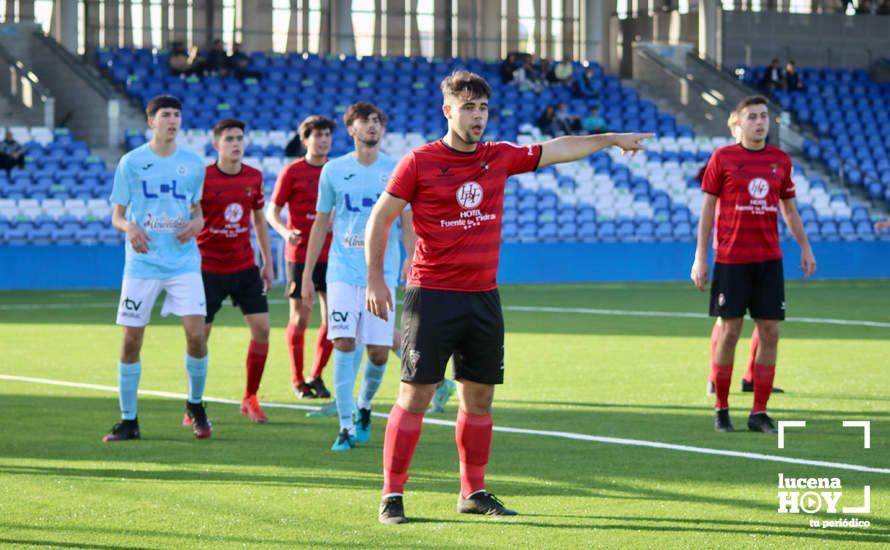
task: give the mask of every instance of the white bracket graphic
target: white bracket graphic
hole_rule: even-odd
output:
[[[870,449],[870,421],[843,421],[842,423],[843,427],[862,427],[864,434],[864,443],[863,448]]]
[[[778,448],[783,449],[784,447],[784,433],[786,427],[797,427],[802,428],[806,427],[806,421],[778,421]]]
[[[847,514],[863,514],[870,513],[870,485],[863,486],[863,506],[859,507],[846,507],[846,506],[842,508],[842,513]]]

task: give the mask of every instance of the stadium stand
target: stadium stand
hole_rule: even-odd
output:
[[[143,104],[159,92],[180,95],[184,104],[184,128],[179,144],[205,157],[209,163],[214,156],[209,129],[218,119],[232,115],[246,120],[250,127],[245,163],[263,170],[266,193],[270,193],[277,174],[285,163],[284,149],[298,120],[314,112],[340,116],[348,104],[359,99],[375,100],[391,117],[382,150],[396,157],[444,132],[444,120],[428,115],[440,110],[439,80],[457,66],[483,73],[493,86],[492,114],[485,138],[530,143],[544,138],[532,123],[544,106],[565,101],[572,114],[582,116],[592,101],[573,97],[568,86],[550,86],[540,94],[499,81],[499,62],[454,59],[322,57],[304,54],[251,54],[252,68],[263,75],[261,79],[169,76],[164,51],[124,48],[97,51],[97,61],[110,78]],[[505,240],[517,242],[587,241],[693,241],[702,199],[697,174],[715,148],[729,143],[729,138],[696,137],[690,127],[677,124],[672,114],[663,112],[595,64],[591,64],[601,95],[595,100],[611,131],[653,131],[659,135],[645,154],[625,158],[616,151],[601,152],[583,161],[548,168],[507,180],[503,230]],[[10,244],[121,243],[121,236],[110,227],[109,194],[114,174],[64,129],[18,127],[12,130],[28,151],[26,169],[0,175],[0,242]],[[812,238],[830,240],[873,240],[875,236],[869,206],[841,191],[830,190],[822,178],[808,176],[801,166],[795,166],[795,181],[802,220]],[[151,132],[132,128],[125,136],[127,150],[144,144]],[[333,156],[345,153],[352,146],[341,124],[335,133]],[[809,68],[800,71],[808,87],[807,96],[822,89]],[[835,81],[862,82],[862,73],[851,71],[834,75]],[[884,118],[874,118],[879,130],[886,121],[886,106],[870,100],[875,112],[884,112]],[[808,144],[808,155],[819,146],[819,158],[832,148],[821,142]],[[884,158],[872,160],[876,175],[888,156],[884,148]],[[780,95],[778,100],[796,105],[800,101]],[[867,164],[860,169],[866,182]],[[890,181],[880,184],[890,191]],[[788,231],[780,221],[782,236]],[[576,73],[585,67],[575,63]]]
[[[28,127],[9,127],[16,140],[23,144],[26,150],[26,168],[12,170],[8,176],[5,172],[0,172],[0,244],[25,245],[123,243],[123,237],[110,226],[111,208],[108,200],[114,175],[107,169],[103,160],[91,154],[87,145],[74,139],[66,128]]]
[[[872,200],[881,201],[890,207],[890,82],[876,82],[862,69],[810,68],[799,70],[805,90],[795,92],[777,90],[772,94],[781,106],[793,114],[797,121],[815,132],[817,140],[804,140],[804,154],[810,160],[820,163],[831,173],[842,173],[844,182],[849,188],[865,192]],[[854,234],[866,237],[873,235],[872,221],[879,217],[870,215],[866,205],[849,199],[847,194],[835,191],[813,204],[813,212],[801,212],[803,221],[811,232],[817,228],[823,237],[830,238]],[[762,80],[766,66],[738,66],[736,72],[747,84],[755,85]],[[821,188],[825,182],[817,181]]]

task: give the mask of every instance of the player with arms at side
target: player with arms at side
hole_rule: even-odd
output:
[[[741,388],[742,392],[753,392],[753,371],[759,339],[756,323],[751,336],[746,371],[741,381]],[[713,364],[717,344],[719,340],[720,330],[720,320],[716,319],[712,329],[711,338],[711,347],[708,368],[710,371],[706,395],[710,396],[716,394],[714,374],[709,367]],[[741,129],[738,123],[738,114],[734,111],[728,116],[727,125],[730,133],[737,143],[741,140]],[[774,386],[771,393],[784,393],[784,389]],[[704,169],[703,167],[699,179],[703,179]]]
[[[267,296],[273,280],[272,258],[268,226],[264,217],[263,177],[261,172],[242,163],[244,148],[244,122],[236,119],[223,119],[213,127],[213,146],[218,154],[218,161],[206,167],[201,204],[206,223],[197,240],[202,259],[202,275],[207,303],[206,332],[208,340],[216,314],[230,295],[234,304],[240,308],[251,334],[246,361],[246,389],[240,408],[240,413],[258,424],[269,421],[256,398],[266,362],[270,329]],[[262,269],[257,267],[250,240],[251,218],[262,258]]]
[[[347,131],[354,139],[355,151],[331,161],[322,169],[316,218],[312,228],[306,255],[306,269],[303,275],[303,307],[311,307],[314,297],[313,288],[309,284],[310,268],[314,266],[330,223],[331,211],[336,211],[327,277],[329,292],[329,334],[334,344],[334,379],[340,431],[332,447],[334,451],[351,450],[356,443],[368,443],[370,436],[371,402],[381,383],[394,337],[395,319],[382,320],[365,311],[366,266],[365,261],[365,227],[372,208],[384,189],[395,164],[393,159],[379,151],[387,120],[385,113],[372,103],[359,102],[349,106],[344,115]],[[391,227],[386,237],[389,247],[382,268],[385,284],[391,292],[399,281],[399,264],[398,229]],[[356,409],[358,425],[353,420],[353,392],[361,355],[356,346],[366,345],[368,354]],[[409,210],[401,213],[403,243],[408,254],[404,264],[409,265],[415,242]]]
[[[316,342],[313,367],[308,384],[304,378],[304,333],[310,321],[311,308],[302,308],[301,299],[303,274],[309,233],[314,222],[319,179],[323,165],[327,162],[332,140],[332,133],[336,126],[335,121],[327,117],[312,115],[303,120],[298,127],[298,133],[307,149],[305,156],[287,165],[279,175],[271,198],[272,206],[267,212],[267,221],[282,237],[286,242],[285,252],[287,275],[287,286],[286,293],[289,299],[289,321],[287,327],[287,344],[291,365],[291,380],[294,392],[299,398],[331,397],[321,377],[331,353],[332,345],[327,336],[327,290],[325,281],[330,237],[328,233],[316,265],[311,273],[311,281],[319,295],[321,322]],[[284,206],[288,206],[288,222],[284,223],[281,213]]]
[[[612,145],[629,152],[644,149],[640,142],[653,134],[603,134],[588,136],[565,136],[540,144],[521,146],[503,142],[480,142],[489,116],[490,86],[481,76],[465,71],[456,71],[442,81],[443,112],[448,124],[447,134],[441,139],[409,152],[399,163],[383,195],[374,207],[366,232],[367,309],[385,320],[393,309],[393,297],[384,278],[383,260],[388,247],[386,236],[393,221],[410,202],[413,213],[417,243],[406,290],[402,320],[402,365],[399,395],[388,419],[384,444],[384,481],[378,518],[381,523],[406,523],[402,495],[426,410],[451,356],[458,388],[459,406],[455,436],[460,464],[461,491],[458,500],[458,512],[497,515],[515,515],[487,490],[484,478],[491,447],[492,425],[491,408],[495,385],[504,382],[504,322],[496,283],[505,183],[507,177],[557,163],[578,160]]]
[[[766,143],[769,127],[769,116],[766,99],[761,96],[750,96],[741,101],[736,109],[740,131],[740,143],[715,150],[708,164],[702,184],[705,195],[701,213],[695,257],[690,276],[698,289],[704,291],[709,278],[707,245],[716,218],[714,243],[715,253],[714,277],[711,286],[710,314],[720,320],[719,338],[713,355],[712,374],[716,387],[715,430],[719,432],[733,431],[728,408],[728,399],[735,349],[747,310],[755,321],[759,338],[753,371],[754,403],[748,419],[749,431],[776,432],[772,420],[767,413],[767,403],[773,387],[779,335],[779,322],[785,318],[784,278],[777,223],[777,212],[781,210],[785,222],[801,249],[800,267],[807,278],[815,271],[816,262],[794,202],[791,159],[784,151]]]
[[[113,204],[112,225],[126,235],[126,256],[117,323],[125,328],[119,366],[119,397],[122,419],[102,440],[108,442],[140,438],[137,414],[137,397],[141,368],[140,354],[146,326],[149,322],[153,305],[161,291],[167,291],[161,313],[162,317],[172,313],[181,317],[186,339],[185,365],[188,382],[186,413],[197,438],[209,438],[213,430],[202,403],[208,364],[205,327],[205,294],[200,272],[201,260],[195,238],[204,226],[200,202],[205,169],[202,159],[193,153],[177,147],[176,140],[181,124],[181,103],[173,96],[158,96],[149,101],[146,110],[148,126],[153,130],[150,142],[124,155],[117,166],[110,200]]]

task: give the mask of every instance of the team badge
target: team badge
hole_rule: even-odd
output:
[[[761,178],[754,178],[749,182],[748,189],[749,193],[753,198],[758,199],[762,199],[767,196],[769,189],[769,184],[765,179]]]
[[[482,170],[487,172],[489,168],[489,164],[483,161],[481,164],[481,168]]]
[[[379,178],[380,183],[385,185],[387,182],[389,178],[389,174],[381,174],[380,173]]]
[[[718,301],[717,299],[718,305],[720,307],[724,306],[726,301],[723,293],[720,293],[718,296]]]
[[[412,369],[415,369],[417,364],[420,359],[421,355],[419,351],[415,350],[411,350],[408,356],[409,364]]]
[[[177,168],[176,172],[179,176],[183,176],[187,175],[188,171],[185,165],[180,164]]]
[[[774,175],[778,174],[777,173],[777,164],[773,163],[771,164],[770,165],[771,173]]]
[[[483,192],[482,188],[477,182],[471,181],[461,185],[456,194],[457,201],[463,209],[473,209],[479,206],[483,197]]]
[[[245,189],[246,195],[248,199],[250,199],[252,195],[252,190],[250,186],[246,186]]]
[[[242,206],[238,203],[230,203],[226,208],[224,212],[224,216],[226,220],[231,223],[235,223],[241,220],[243,216],[244,212]]]

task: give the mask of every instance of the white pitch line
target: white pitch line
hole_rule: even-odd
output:
[[[708,448],[643,440],[598,436],[569,432],[526,429],[501,426],[494,426],[493,430],[500,432],[612,444],[652,448],[686,452],[793,464],[880,474],[890,474],[890,469],[842,463],[787,457],[757,453]],[[9,375],[0,375],[0,380],[14,381],[113,392],[117,393],[118,387]],[[263,402],[263,407],[299,410],[317,410],[321,407],[313,406]],[[139,394],[179,399],[186,399],[186,394],[148,390],[139,390]],[[440,419],[424,418],[423,422],[427,424],[454,427],[456,422]],[[239,405],[241,401],[228,399],[205,397],[205,401],[223,404]],[[372,413],[375,417],[388,418],[386,413]]]
[[[710,318],[709,314],[694,312],[675,312],[607,309],[572,308],[537,306],[503,306],[504,311],[559,313],[567,313],[593,315],[620,316],[660,317],[677,318],[688,318],[701,319]],[[844,325],[890,328],[890,322],[886,322],[805,317],[786,317],[785,322],[793,322],[815,324]]]
[[[539,306],[526,306],[508,305],[501,308],[505,311],[547,313],[564,313],[588,315],[654,317],[705,319],[710,317],[707,313],[608,309],[574,308]],[[17,311],[79,309],[112,309],[117,307],[117,303],[56,303],[52,304],[0,304],[0,311]],[[786,322],[813,324],[819,324],[884,328],[890,328],[890,322],[806,317],[787,317]],[[281,299],[268,299],[269,303],[275,305],[284,304],[288,301]]]

